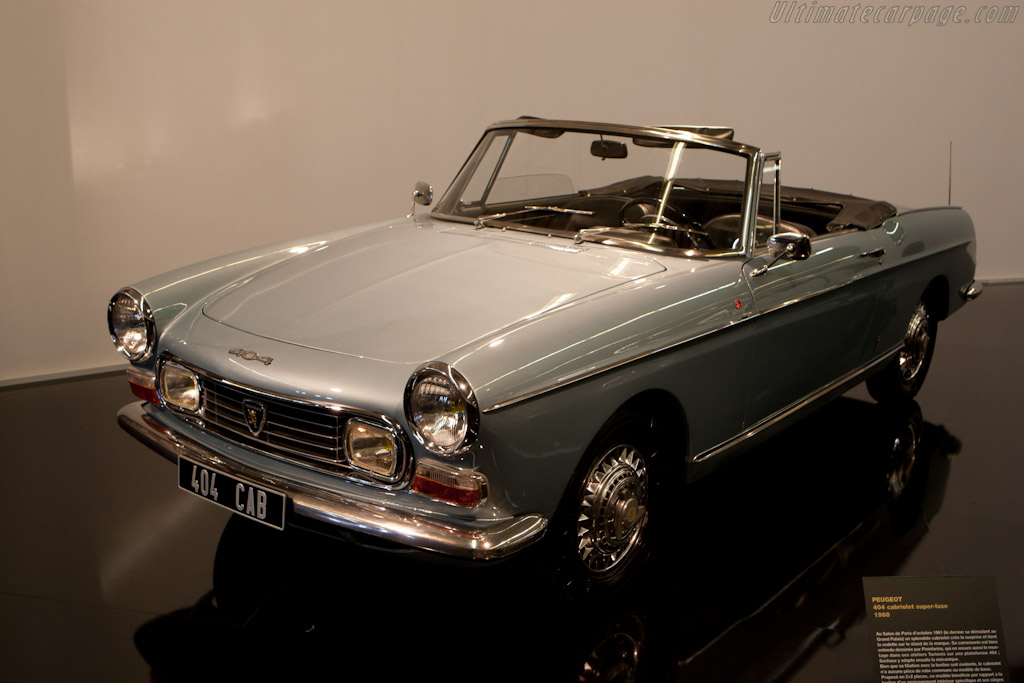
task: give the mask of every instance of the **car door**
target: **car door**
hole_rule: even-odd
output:
[[[752,257],[744,264],[743,273],[752,293],[756,319],[756,340],[745,426],[753,426],[848,376],[866,362],[871,350],[870,339],[880,280],[876,275],[881,272],[886,238],[882,231],[850,229],[811,238],[811,254],[806,260],[779,260],[765,269],[772,262],[765,246],[755,243]],[[778,169],[765,165],[766,173],[774,171],[775,176],[761,185],[777,182]]]
[[[812,254],[805,261],[779,261],[758,277],[753,272],[770,261],[766,253],[756,255],[744,265],[744,275],[752,291],[757,318],[754,360],[746,423],[750,426],[847,376],[865,363],[872,348],[870,339],[880,280],[873,276],[881,270],[880,258],[874,254],[880,231],[852,232],[812,240]]]

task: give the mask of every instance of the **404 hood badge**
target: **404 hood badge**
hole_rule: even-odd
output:
[[[228,353],[236,356],[244,360],[251,361],[257,361],[261,362],[265,365],[269,365],[273,362],[273,357],[264,357],[252,350],[247,350],[239,348],[229,349]]]

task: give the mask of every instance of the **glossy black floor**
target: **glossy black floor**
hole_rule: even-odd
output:
[[[592,604],[567,603],[552,596],[537,557],[484,568],[454,568],[354,546],[306,532],[277,532],[247,523],[177,489],[174,467],[127,436],[114,423],[115,410],[132,399],[123,376],[106,376],[0,390],[3,455],[0,465],[0,681],[262,679],[302,680],[320,665],[336,680],[405,680],[434,674],[448,680],[873,681],[873,636],[864,618],[861,577],[878,575],[995,575],[1009,659],[1016,681],[1024,681],[1024,512],[1019,493],[1024,474],[1020,434],[1024,376],[1024,285],[989,286],[983,297],[943,324],[929,378],[916,406],[881,409],[859,387],[687,493],[675,544],[656,557],[632,590]],[[913,432],[922,436],[908,477],[905,460],[891,458],[893,442]]]

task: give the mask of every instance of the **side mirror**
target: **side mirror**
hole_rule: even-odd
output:
[[[418,181],[415,186],[412,195],[412,199],[413,203],[410,212],[407,216],[412,217],[415,213],[415,208],[416,204],[428,206],[432,203],[432,188],[427,182]]]
[[[770,267],[783,258],[790,260],[806,260],[811,255],[811,245],[809,236],[797,233],[779,233],[770,237],[768,241],[768,253],[772,260],[751,272],[751,277],[759,277],[765,274]]]
[[[786,258],[790,260],[805,260],[810,256],[811,246],[809,236],[797,233],[780,233],[769,237],[768,246],[769,255],[776,261],[780,258]]]

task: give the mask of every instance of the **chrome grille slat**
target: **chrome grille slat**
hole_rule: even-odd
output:
[[[330,439],[338,437],[341,427],[340,421],[333,425],[319,424],[311,420],[298,420],[284,421],[275,414],[267,417],[267,423],[279,426],[292,431],[298,431]],[[240,402],[238,407],[227,405],[215,400],[211,407],[211,403],[207,403],[207,410],[214,412],[223,420],[227,420],[240,425],[245,425],[244,417]],[[302,427],[296,426],[301,423]]]
[[[167,408],[179,416],[212,434],[243,447],[257,450],[265,454],[350,479],[390,490],[407,486],[411,473],[411,445],[401,426],[387,415],[332,401],[308,399],[290,394],[282,394],[237,383],[168,354],[162,354],[158,373],[162,372],[162,363],[171,362],[193,371],[199,380],[201,398],[199,412],[191,413],[167,404]],[[397,458],[392,472],[385,474],[354,466],[346,457],[344,441],[344,426],[354,418],[371,425],[376,425],[388,432],[394,440]],[[258,434],[254,435],[248,426],[243,406],[246,401],[254,401],[264,407],[264,423]]]
[[[243,444],[274,452],[279,455],[297,456],[299,459],[310,458],[329,461],[336,464],[341,464],[342,460],[338,455],[336,449],[306,443],[302,449],[289,448],[279,443],[275,443],[276,439],[271,440],[271,435],[264,439],[262,434],[258,437],[254,437],[249,433],[221,425],[206,423],[207,429],[212,432]]]
[[[350,416],[332,408],[313,404],[306,405],[252,391],[200,373],[203,402],[202,420],[207,429],[236,442],[287,458],[321,464],[326,463],[346,469],[342,442],[342,426]],[[249,430],[242,407],[246,399],[258,402],[265,407],[267,418],[262,430],[255,437]]]

